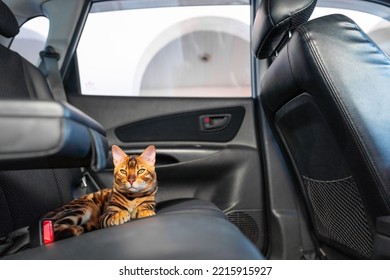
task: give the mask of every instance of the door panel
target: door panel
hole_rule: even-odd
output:
[[[154,144],[157,149],[157,165],[156,170],[159,184],[158,201],[163,201],[181,198],[198,198],[213,202],[262,250],[264,243],[264,198],[261,160],[257,144],[254,104],[252,99],[214,99],[107,97],[91,96],[71,96],[68,101],[101,123],[106,128],[110,145],[115,144],[120,146],[129,154],[138,154],[149,145]],[[202,118],[210,116],[224,117],[228,115],[230,117],[228,126],[220,130],[208,132],[202,131]],[[104,172],[96,174],[103,187],[112,187],[112,164],[110,159],[109,164]],[[142,139],[142,133],[146,133],[145,139]],[[121,134],[117,132],[125,127]],[[131,136],[132,131],[138,136]],[[226,133],[229,137],[223,138]]]
[[[115,134],[115,130],[122,126],[158,117],[204,110],[210,110],[233,107],[243,107],[245,111],[245,115],[240,128],[235,137],[228,142],[219,144],[225,146],[228,144],[241,145],[254,148],[257,148],[256,136],[256,132],[253,100],[249,98],[237,99],[224,99],[220,98],[216,99],[209,98],[205,99],[201,98],[173,98],[131,97],[115,97],[87,96],[73,95],[68,98],[69,102],[99,122],[105,127],[110,144],[126,144],[118,139]],[[139,142],[133,142],[126,145],[131,147],[140,146]],[[195,141],[189,141],[190,145],[194,145]],[[162,141],[162,145],[170,144]],[[179,141],[180,145],[186,141]]]
[[[209,110],[193,111],[185,113],[171,114],[131,123],[120,127],[115,130],[115,136],[123,142],[152,141],[191,141],[214,142],[227,142],[233,139],[237,133],[242,123],[243,118],[246,110],[242,107],[230,107],[225,108]]]

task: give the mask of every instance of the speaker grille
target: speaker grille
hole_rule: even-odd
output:
[[[264,245],[264,231],[263,222],[263,212],[259,210],[239,210],[235,211],[232,211],[227,214],[228,219],[239,228],[244,235],[249,239],[261,250],[263,249]]]
[[[303,177],[304,184],[306,188],[309,200],[313,210],[316,229],[320,236],[336,242],[349,248],[361,255],[365,257],[370,257],[372,253],[373,240],[367,218],[357,186],[353,178],[349,177],[344,179],[329,181],[321,181]]]

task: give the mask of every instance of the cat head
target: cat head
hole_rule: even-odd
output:
[[[155,171],[155,166],[156,150],[154,146],[150,146],[145,149],[141,155],[128,155],[121,149],[117,145],[112,145],[112,151],[114,166],[114,186],[118,191],[127,193],[128,195],[138,196],[151,193],[156,189],[157,183],[157,177]]]

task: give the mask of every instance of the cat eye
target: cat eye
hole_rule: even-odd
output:
[[[127,174],[126,170],[122,169],[120,169],[120,173],[124,174],[125,176]]]
[[[139,175],[144,173],[146,170],[145,169],[141,169],[139,170],[138,170],[137,174]]]

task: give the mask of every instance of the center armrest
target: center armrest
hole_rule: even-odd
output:
[[[103,127],[97,122],[76,108],[69,104],[53,101],[19,100],[3,100],[0,103],[0,135],[0,166],[1,170],[12,169],[47,168],[74,167],[84,166],[95,162],[99,156],[99,165],[104,165],[108,150],[107,142],[105,138],[106,135]]]

